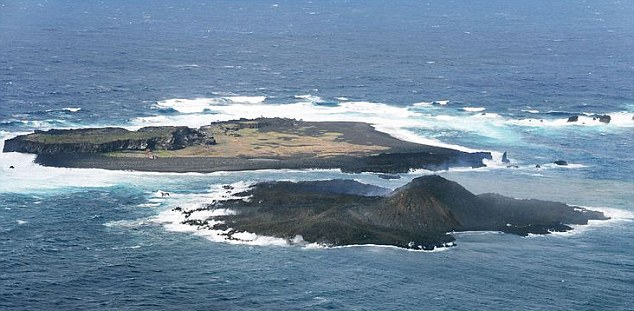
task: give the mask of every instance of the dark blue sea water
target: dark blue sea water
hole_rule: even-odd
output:
[[[259,237],[247,243],[231,244],[211,234],[180,225],[169,210],[176,206],[198,206],[216,197],[219,185],[280,179],[295,180],[350,178],[394,189],[426,171],[406,173],[401,180],[386,181],[369,174],[343,174],[337,171],[271,171],[201,174],[166,174],[47,168],[32,164],[33,156],[10,153],[0,155],[0,310],[112,309],[123,310],[187,309],[203,310],[421,310],[600,310],[634,310],[634,153],[634,4],[629,1],[259,1],[126,1],[0,0],[0,136],[2,140],[37,129],[106,126],[137,127],[166,124],[198,126],[212,121],[243,117],[278,116],[317,120],[362,120],[400,138],[464,149],[493,151],[497,158],[485,169],[457,169],[441,173],[477,193],[496,192],[517,197],[556,200],[605,211],[614,220],[593,223],[563,235],[519,237],[495,233],[467,233],[458,235],[457,247],[439,252],[416,252],[372,246],[337,248],[286,246],[278,240]],[[507,168],[498,161],[505,150],[517,168]],[[549,164],[559,158],[571,163],[566,168]],[[609,125],[595,120],[600,114],[612,117]],[[158,189],[171,192],[171,198],[160,198]],[[577,123],[565,122],[572,115],[580,116]]]

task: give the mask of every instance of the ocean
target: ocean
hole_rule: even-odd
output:
[[[196,207],[218,197],[221,185],[245,186],[258,181],[348,179],[394,189],[429,171],[413,171],[396,180],[383,180],[372,174],[348,174],[335,170],[271,170],[201,174],[150,173],[43,167],[33,164],[34,155],[0,153],[0,310],[188,310],[634,310],[634,52],[634,3],[627,1],[476,1],[280,1],[204,1],[184,0],[130,1],[0,0],[0,140],[43,129],[114,126],[132,129],[153,125],[200,125],[243,117],[286,117],[314,121],[361,121],[401,139],[465,150],[491,151],[495,156],[484,169],[456,168],[438,173],[476,193],[495,192],[514,197],[554,200],[604,211],[612,220],[592,222],[567,233],[522,237],[492,232],[457,233],[456,247],[429,252],[365,245],[347,247],[289,246],[279,239],[259,236],[241,244],[181,224],[170,210],[176,206]],[[513,167],[499,161],[506,151]],[[566,160],[569,166],[555,166],[554,160]],[[610,116],[610,123],[599,122],[599,116]],[[170,191],[171,197],[160,197],[160,191]],[[579,116],[578,122],[567,122],[570,116]]]

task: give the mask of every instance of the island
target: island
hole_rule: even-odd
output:
[[[194,226],[199,230],[216,230],[229,239],[240,240],[243,236],[253,234],[287,239],[290,244],[304,242],[333,246],[372,244],[377,245],[388,245],[413,249],[428,250],[455,245],[453,232],[472,231],[496,231],[525,236],[531,234],[547,234],[572,230],[571,225],[585,225],[590,220],[604,220],[608,219],[603,213],[561,203],[529,199],[525,200],[515,199],[495,194],[474,195],[457,183],[436,175],[427,175],[415,179],[394,191],[349,180],[290,182],[283,181],[258,183],[246,190],[196,209],[185,209],[178,207],[173,210],[183,214],[183,224]],[[219,215],[199,218],[200,211],[209,211],[201,215]],[[230,212],[212,213],[219,209]],[[232,186],[226,185],[224,189],[231,190]]]
[[[587,224],[589,220],[606,220],[605,215],[599,212],[555,202],[514,199],[495,194],[475,195],[456,183],[436,175],[418,177],[395,191],[350,180],[292,182],[278,181],[255,184],[247,190],[234,193],[232,185],[224,186],[226,200],[219,200],[194,209],[174,208],[173,212],[181,213],[182,224],[193,226],[198,230],[212,230],[230,240],[239,240],[251,235],[276,237],[291,241],[335,246],[365,244],[390,245],[406,248],[428,250],[455,245],[452,232],[471,231],[497,231],[521,235],[571,231],[570,225]],[[484,159],[492,159],[489,152],[467,152],[403,141],[375,129],[370,124],[355,122],[311,122],[281,118],[258,118],[215,122],[197,129],[181,126],[144,127],[135,131],[119,128],[54,129],[18,136],[5,141],[3,152],[19,152],[36,154],[35,162],[45,166],[165,172],[197,172],[238,171],[262,169],[339,169],[344,172],[375,172],[380,178],[393,179],[413,169],[442,170],[457,166],[482,167]]]
[[[258,118],[215,122],[197,129],[170,126],[146,127],[133,131],[120,128],[55,129],[18,136],[5,141],[3,152],[19,152],[37,154],[35,162],[45,166],[77,168],[100,168],[104,169],[164,172],[204,172],[268,169],[340,169],[345,172],[371,172],[391,174],[408,172],[413,169],[445,170],[451,167],[484,167],[483,159],[492,159],[489,152],[467,152],[403,141],[375,129],[369,124],[357,122],[311,122],[282,118]]]

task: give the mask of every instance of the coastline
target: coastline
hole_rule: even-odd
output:
[[[340,169],[344,172],[404,173],[417,169],[424,169],[433,171],[444,170],[454,167],[485,167],[484,160],[493,158],[490,152],[468,152],[404,141],[377,130],[368,123],[356,122],[309,122],[279,118],[260,118],[216,122],[198,129],[180,128],[171,139],[162,127],[144,128],[138,130],[161,132],[161,149],[154,149],[156,137],[126,139],[126,136],[137,137],[139,132],[110,128],[42,131],[9,139],[5,143],[3,152],[36,153],[35,163],[45,166],[72,168],[92,168],[156,172],[194,172],[205,173],[221,171],[234,171],[272,169]],[[108,135],[116,136],[108,141]],[[188,135],[183,139],[183,131]],[[175,147],[173,141],[179,141]]]

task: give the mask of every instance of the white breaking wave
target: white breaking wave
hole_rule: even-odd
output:
[[[234,215],[235,211],[224,208],[216,208],[210,209],[207,205],[233,199],[249,200],[249,197],[239,197],[235,195],[248,190],[252,183],[243,181],[227,185],[217,184],[211,186],[208,193],[202,194],[172,194],[177,199],[170,202],[168,208],[149,220],[152,223],[161,224],[167,231],[190,233],[200,236],[214,242],[223,242],[233,244],[240,244],[264,246],[285,246],[305,243],[300,237],[290,240],[281,238],[259,235],[245,231],[232,233],[229,237],[230,228],[224,230],[214,229],[213,225],[224,224],[219,220],[214,220],[213,217],[229,215]]]
[[[160,101],[155,104],[153,108],[160,109],[172,109],[178,112],[187,114],[200,113],[222,105],[231,105],[235,104],[250,105],[261,104],[266,100],[266,96],[224,96],[226,97],[214,98],[206,98],[184,99],[177,98]]]
[[[234,103],[253,104],[259,104],[263,103],[266,99],[266,97],[264,96],[231,96],[229,97],[224,97],[224,99],[228,100]]]
[[[537,114],[541,112],[538,110],[528,109],[524,109],[526,110],[522,110],[520,111],[529,113],[533,114]]]
[[[602,123],[597,116],[589,113],[585,113],[578,116],[578,120],[575,122],[568,122],[568,118],[550,119],[511,119],[505,120],[506,124],[527,127],[562,127],[566,126],[575,127],[603,127],[607,128],[614,127],[620,127],[629,128],[634,127],[634,113],[628,112],[612,112],[614,113],[607,114],[611,119],[609,123]]]
[[[295,95],[294,98],[298,99],[302,99],[306,100],[310,102],[322,102],[323,100],[321,97],[308,94],[304,95]]]
[[[486,110],[486,108],[482,107],[465,107],[460,110],[462,110],[468,112],[481,112]]]
[[[549,235],[544,235],[528,234],[531,238],[552,236],[555,237],[567,237],[580,235],[592,230],[609,227],[613,227],[620,224],[628,224],[634,222],[634,212],[626,210],[606,207],[599,207],[579,206],[589,210],[599,211],[609,218],[608,220],[589,220],[587,225],[568,225],[574,229],[564,232],[553,232]]]
[[[187,125],[193,127],[199,127],[213,122],[230,120],[242,118],[277,117],[292,118],[307,121],[340,121],[363,122],[371,124],[378,130],[389,134],[397,138],[423,144],[448,148],[469,152],[473,152],[477,150],[458,145],[445,143],[437,140],[423,137],[412,132],[408,128],[434,128],[438,121],[407,107],[396,107],[381,103],[363,102],[341,102],[335,106],[315,105],[322,99],[311,95],[298,95],[299,102],[287,104],[269,104],[262,101],[255,101],[247,103],[233,102],[229,105],[224,98],[172,99],[158,102],[154,108],[170,108],[185,114],[175,115],[162,115],[136,118],[132,120],[132,129],[152,125]]]

